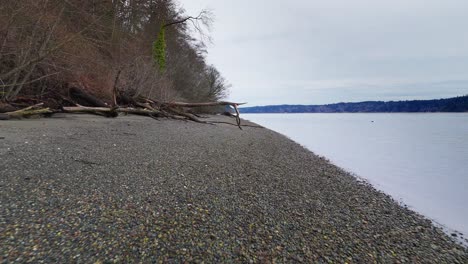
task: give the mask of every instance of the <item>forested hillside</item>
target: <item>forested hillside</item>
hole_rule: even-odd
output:
[[[213,18],[209,12],[200,10],[200,14],[186,14],[176,1],[172,0],[1,0],[0,8],[0,102],[18,102],[26,97],[32,100],[50,102],[60,100],[74,87],[87,92],[107,102],[111,101],[113,86],[118,85],[119,91],[134,97],[139,95],[163,101],[181,100],[190,102],[201,101],[215,101],[225,96],[227,89],[226,82],[215,67],[207,64],[205,44],[209,37],[208,30]]]
[[[382,102],[384,101],[372,101],[353,103],[342,103],[322,105],[283,105],[261,106],[240,108],[241,113],[339,113],[378,112],[468,112],[468,95],[464,96],[446,99],[426,100],[398,101]]]

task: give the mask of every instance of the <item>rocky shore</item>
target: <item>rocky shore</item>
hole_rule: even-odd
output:
[[[69,115],[45,119],[0,122],[0,262],[64,263],[199,262],[217,263],[224,262],[277,262],[402,263],[407,262],[468,263],[468,251],[421,216],[399,205],[389,197],[356,180],[353,176],[281,135],[263,128],[247,127],[242,130],[225,124],[211,125],[162,119],[158,121],[142,117],[125,116],[114,119],[83,115]],[[226,117],[215,117],[224,121],[233,121]]]

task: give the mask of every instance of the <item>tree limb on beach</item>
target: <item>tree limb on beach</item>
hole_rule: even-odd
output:
[[[220,123],[234,125],[242,129],[241,121],[238,106],[246,103],[238,103],[225,101],[193,103],[185,102],[160,102],[149,98],[141,97],[133,97],[120,94],[116,86],[119,73],[117,73],[113,91],[113,96],[111,106],[105,103],[96,97],[76,87],[72,87],[69,94],[72,98],[62,98],[64,102],[68,103],[72,102],[73,106],[68,106],[62,105],[57,109],[52,110],[48,107],[44,107],[44,103],[40,103],[18,110],[0,114],[0,120],[19,119],[32,116],[38,116],[49,115],[57,113],[85,113],[115,118],[122,114],[128,114],[146,116],[153,118],[168,118],[180,120],[186,120],[206,124],[213,124]],[[230,114],[236,118],[236,123],[223,122],[217,121],[205,121],[193,113],[191,109],[199,107],[215,107],[217,106],[230,106],[235,110],[236,114]]]
[[[1,113],[0,116],[0,120],[18,119],[20,118],[33,116],[40,115],[51,114],[54,112],[48,108],[42,108],[43,104],[44,103],[40,103],[35,105],[27,107],[26,108],[11,112]]]

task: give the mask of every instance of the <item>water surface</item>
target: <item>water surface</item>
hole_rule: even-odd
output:
[[[376,187],[420,213],[440,224],[468,235],[468,114],[428,114],[424,113],[412,114],[395,114],[243,114],[244,118],[260,124],[287,136],[308,148],[317,154],[327,157],[335,164],[365,179]]]

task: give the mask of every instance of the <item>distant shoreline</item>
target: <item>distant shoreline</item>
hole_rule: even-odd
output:
[[[464,112],[273,112],[254,112],[241,112],[241,114],[249,115],[250,114],[468,114],[468,111]]]
[[[382,101],[371,101],[347,103],[340,103],[321,105],[272,105],[262,106],[244,107],[239,109],[241,113],[413,113],[460,112],[458,113],[468,112],[468,95],[445,99],[423,100],[399,101],[390,101],[386,102]]]

